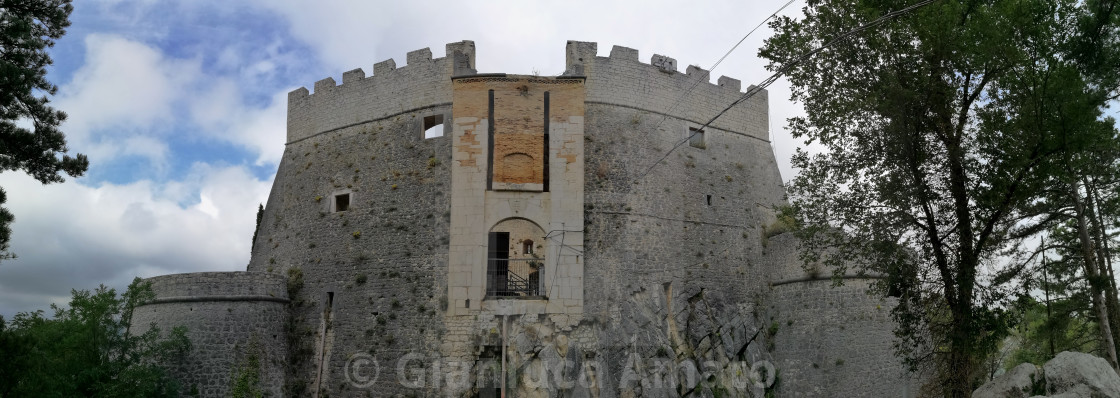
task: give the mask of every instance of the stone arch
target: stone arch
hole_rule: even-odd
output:
[[[504,155],[501,160],[501,168],[504,172],[504,181],[516,183],[530,183],[539,182],[536,177],[535,168],[535,159],[529,154],[522,152],[515,152]]]
[[[541,296],[545,294],[542,284],[546,266],[544,255],[547,251],[545,232],[537,223],[525,218],[507,218],[496,223],[488,233],[486,293],[487,297],[494,297]],[[534,250],[530,253],[524,253],[524,242],[530,242]]]

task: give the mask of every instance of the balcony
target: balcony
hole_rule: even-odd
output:
[[[546,298],[547,292],[544,282],[545,263],[544,258],[519,258],[515,259],[497,258],[489,258],[487,266],[487,298],[511,298],[542,299]]]

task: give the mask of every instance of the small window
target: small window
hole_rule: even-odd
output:
[[[523,243],[523,254],[528,255],[532,254],[534,253],[533,246],[533,241],[531,240],[524,240]]]
[[[442,137],[444,133],[443,118],[443,114],[423,117],[423,122],[424,138],[427,139],[431,138]]]
[[[706,205],[711,206],[712,204],[712,195],[706,195]]]
[[[349,207],[350,201],[350,193],[343,193],[341,194],[336,194],[334,197],[334,211],[336,212],[347,211]]]
[[[689,127],[689,136],[688,140],[690,146],[703,149],[706,148],[705,135],[705,131],[694,127]]]

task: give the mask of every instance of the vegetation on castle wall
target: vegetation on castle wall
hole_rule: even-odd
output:
[[[261,357],[263,352],[261,348],[256,333],[251,337],[249,345],[244,353],[244,357],[234,364],[231,374],[232,376],[229,396],[232,398],[262,398],[265,393],[261,386],[261,374],[262,370],[261,363]]]
[[[302,308],[306,302],[301,294],[304,287],[304,275],[300,267],[290,267],[287,272],[287,288],[289,300],[288,311],[289,316],[286,333],[288,344],[288,360],[286,373],[290,376],[299,371],[309,360],[314,353],[309,343],[302,335],[311,333],[303,323]],[[299,377],[287,377],[284,389],[287,396],[302,396],[306,394],[307,382]]]

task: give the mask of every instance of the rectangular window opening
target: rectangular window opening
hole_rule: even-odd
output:
[[[426,139],[442,137],[444,133],[443,119],[443,115],[431,115],[423,118],[423,122],[424,138]]]
[[[712,195],[706,195],[706,205],[711,206],[712,204]]]
[[[347,211],[349,207],[350,201],[350,193],[343,193],[341,194],[336,194],[334,197],[334,211],[337,212]]]
[[[703,149],[706,149],[705,134],[704,130],[692,127],[689,127],[689,139],[688,137],[689,145],[692,147]]]

